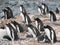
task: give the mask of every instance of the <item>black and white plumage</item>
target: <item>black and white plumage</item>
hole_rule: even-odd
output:
[[[43,10],[43,13],[44,15],[49,12],[48,6],[44,3],[43,2],[41,6]]]
[[[43,31],[40,29],[42,29],[44,25],[42,21],[38,18],[35,18],[35,20],[36,28],[40,31],[38,32]]]
[[[4,12],[4,16],[0,17],[3,18],[7,19],[8,11],[5,9],[1,10]]]
[[[10,7],[5,7],[6,10],[7,8],[8,13],[9,11],[7,18],[7,19],[12,18],[14,18],[13,13]]]
[[[38,6],[38,10],[40,15],[42,15],[43,11],[42,7],[40,6]]]
[[[12,10],[8,7],[4,7],[6,8],[2,10],[4,13],[4,17],[7,19],[14,18]]]
[[[51,23],[52,22],[57,21],[57,20],[56,16],[53,11],[49,11],[49,15]]]
[[[49,39],[47,40],[51,42],[51,43],[55,43],[57,41],[56,34],[54,30],[51,26],[48,25],[44,26],[45,35],[48,37],[45,39]]]
[[[11,25],[12,25],[12,27],[16,28],[18,32],[23,32],[24,31],[22,27],[21,24],[18,23],[18,22],[15,21],[11,21]],[[14,26],[13,26],[14,25]],[[17,28],[18,28],[18,29]]]
[[[26,23],[24,24],[30,25],[32,21],[31,20],[26,11],[23,5],[20,5],[21,17],[22,15],[23,21]]]
[[[4,29],[0,29],[0,39],[4,39],[5,38],[9,40],[13,40],[11,33],[12,33],[7,25],[6,25]],[[13,30],[13,29],[12,28],[12,30]]]
[[[18,32],[16,31],[18,30],[13,27],[14,25],[12,27],[11,23],[9,23],[5,25],[5,27],[0,28],[0,39],[4,39],[13,40],[18,40],[19,38],[17,34]]]
[[[11,35],[11,37],[14,39],[12,40],[16,40],[19,39],[17,33],[18,33],[16,28],[13,27],[14,25],[12,27],[11,23],[7,23],[9,24],[6,24],[9,28]]]
[[[38,37],[40,36],[40,32],[37,30],[37,28],[32,25],[28,25],[28,31],[33,37],[34,38],[36,39],[34,40],[38,40]]]

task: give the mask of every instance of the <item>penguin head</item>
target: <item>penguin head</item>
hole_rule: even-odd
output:
[[[57,13],[59,13],[59,9],[57,7],[55,11]]]
[[[5,9],[10,10],[11,10],[10,7],[5,7]]]
[[[34,20],[40,22],[42,22],[39,18],[35,18]]]
[[[54,14],[53,11],[49,11],[48,14],[49,16]]]
[[[10,7],[5,7],[6,10],[10,13],[12,13],[12,11]]]
[[[49,14],[53,14],[54,12],[53,11],[49,11]]]
[[[4,12],[8,11],[6,9],[2,9],[3,13]]]
[[[42,7],[40,6],[38,6],[38,11],[41,12]]]
[[[43,9],[45,8],[45,4],[43,2],[42,5],[41,5]]]
[[[36,21],[37,21],[41,20],[38,18],[33,19]]]
[[[22,6],[24,5],[20,5],[20,11],[22,12],[24,7]]]
[[[3,11],[6,16],[8,12],[6,9],[2,9],[2,11]]]
[[[46,6],[45,2],[44,4],[43,2],[42,5]]]

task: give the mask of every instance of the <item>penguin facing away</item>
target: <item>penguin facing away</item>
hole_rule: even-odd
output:
[[[8,11],[5,9],[1,10],[4,12],[4,16],[1,18],[7,19]]]
[[[52,12],[54,11],[49,11],[50,21],[52,22],[57,21],[56,15]]]
[[[58,15],[59,13],[59,9],[57,7],[55,11]]]
[[[13,13],[10,7],[5,7],[5,8],[8,12],[7,18],[9,19],[10,18],[14,18]]]

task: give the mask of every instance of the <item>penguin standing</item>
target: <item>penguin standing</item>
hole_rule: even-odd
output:
[[[32,22],[25,9],[23,6],[24,5],[20,5],[21,17],[22,15],[23,21],[24,21],[26,25],[30,25]]]
[[[48,25],[44,26],[45,35],[48,37],[45,39],[49,39],[47,40],[51,42],[51,43],[55,43],[57,41],[56,34],[54,30],[51,26]]]
[[[40,6],[38,6],[38,10],[40,15],[42,15],[43,11],[42,7]]]
[[[57,21],[56,15],[52,12],[54,11],[49,11],[49,13],[50,21],[53,22]]]
[[[28,31],[33,37],[34,38],[36,39],[34,40],[38,40],[38,37],[40,36],[40,32],[37,30],[37,28],[32,25],[28,25]]]
[[[38,32],[43,31],[40,29],[42,29],[44,25],[42,21],[38,18],[35,18],[35,20],[36,28],[40,31]]]
[[[5,8],[8,12],[7,19],[14,18],[13,13],[10,7],[5,7]]]
[[[42,3],[43,14],[45,15],[45,14],[49,12],[48,6],[44,3]]]
[[[2,16],[6,19],[14,18],[12,10],[8,7],[4,7],[6,8],[2,10],[4,12],[4,16]]]
[[[8,11],[5,9],[1,10],[4,12],[4,16],[0,18],[2,18],[7,19]]]
[[[58,15],[59,13],[59,9],[57,7],[55,11]]]

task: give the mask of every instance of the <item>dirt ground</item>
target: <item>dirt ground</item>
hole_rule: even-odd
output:
[[[9,40],[5,41],[7,40],[3,41],[4,40],[0,41],[0,45],[60,45],[60,14],[56,14],[57,20],[58,21],[51,23],[53,22],[50,22],[48,17],[46,16],[47,17],[43,16],[41,17],[40,15],[40,18],[38,14],[38,17],[37,15],[33,16],[35,15],[31,15],[29,16],[31,19],[33,23],[32,23],[34,26],[34,22],[33,21],[34,21],[34,17],[37,17],[39,18],[43,21],[44,25],[48,25],[47,24],[51,26],[51,28],[52,26],[54,30],[55,30],[58,42],[57,40],[57,42],[52,44],[50,43],[37,42],[37,41],[32,38],[26,38],[25,35],[27,33],[23,32],[25,33],[20,33],[19,35],[20,39],[16,41],[7,41]],[[16,19],[15,20],[20,23],[22,24],[22,20],[21,16],[16,16]],[[24,25],[24,28],[26,31],[25,27]]]

